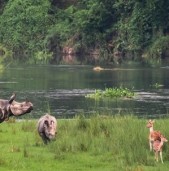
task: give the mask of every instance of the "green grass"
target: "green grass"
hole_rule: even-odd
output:
[[[0,170],[3,171],[47,171],[45,170],[51,171],[55,170],[60,171],[103,171],[146,171],[168,171],[169,165],[169,144],[165,143],[163,155],[164,164],[158,163],[154,161],[154,153],[149,151],[148,136],[149,131],[146,127],[146,119],[139,119],[133,116],[101,116],[97,115],[86,118],[83,116],[75,117],[74,119],[58,120],[58,134],[56,140],[47,145],[44,145],[36,130],[36,120],[29,121],[15,122],[14,120],[7,122],[1,123],[0,128],[0,145],[1,149],[0,162]],[[154,128],[160,130],[169,140],[169,119],[158,119],[155,123]]]

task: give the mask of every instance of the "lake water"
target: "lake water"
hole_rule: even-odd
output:
[[[133,114],[142,117],[163,117],[168,116],[169,112],[169,66],[148,68],[148,67],[133,66],[123,67],[109,67],[109,69],[98,72],[94,71],[92,66],[72,65],[27,65],[23,66],[11,66],[0,72],[0,99],[8,99],[14,91],[17,94],[16,101],[22,101],[27,97],[34,105],[34,109],[31,113],[22,117],[38,118],[45,113],[49,112],[59,118],[70,118],[80,114],[90,115],[94,113],[104,114],[102,115],[111,114]],[[118,87],[123,86],[134,90],[136,94],[135,98],[131,99],[122,99],[102,100],[96,101],[93,99],[84,98],[86,94],[93,93],[97,89],[104,90],[105,87]],[[157,83],[163,86],[157,89],[151,86]]]

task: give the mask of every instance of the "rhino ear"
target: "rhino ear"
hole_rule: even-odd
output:
[[[25,101],[26,103],[30,102],[26,97]]]
[[[49,123],[48,120],[45,120],[44,122],[44,126],[47,127],[49,127]]]
[[[11,104],[16,97],[16,95],[17,94],[13,93],[9,100],[9,104]]]

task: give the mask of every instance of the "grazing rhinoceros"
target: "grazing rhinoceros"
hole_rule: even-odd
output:
[[[24,114],[29,113],[33,110],[33,104],[30,102],[26,100],[27,101],[22,102],[18,102],[14,100],[16,98],[16,94],[13,94],[10,98],[9,100],[0,99],[0,123],[4,121],[9,119],[10,116],[19,116]]]
[[[45,144],[46,144],[55,138],[55,136],[57,133],[57,121],[55,117],[50,115],[51,114],[46,114],[43,116],[38,120],[37,127],[38,132],[42,139],[44,143]]]

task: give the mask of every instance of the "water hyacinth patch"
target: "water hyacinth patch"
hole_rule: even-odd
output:
[[[118,98],[123,97],[132,98],[134,96],[134,92],[128,89],[129,88],[118,87],[120,88],[115,87],[113,88],[105,88],[105,90],[101,91],[103,90],[95,90],[95,93],[91,94],[88,94],[84,97],[91,98],[97,98],[95,99],[100,98]]]

